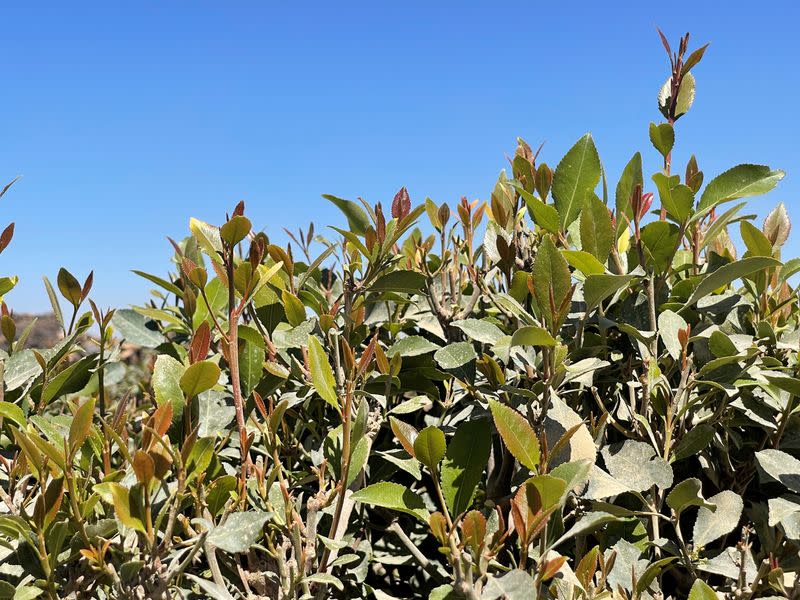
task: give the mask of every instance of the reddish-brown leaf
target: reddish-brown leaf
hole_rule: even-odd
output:
[[[410,197],[406,188],[402,187],[394,197],[392,205],[392,217],[396,219],[401,220],[410,213],[411,205]]]

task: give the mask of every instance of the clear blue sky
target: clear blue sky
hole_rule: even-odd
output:
[[[655,97],[667,74],[666,57],[654,30],[658,23],[672,40],[688,29],[696,46],[708,40],[712,44],[696,73],[699,94],[691,112],[678,123],[675,164],[682,166],[692,150],[708,177],[740,162],[759,162],[788,171],[777,191],[758,201],[759,211],[784,200],[796,224],[788,250],[800,252],[800,162],[798,112],[798,9],[795,2],[584,2],[366,2],[170,2],[20,2],[4,5],[0,53],[3,57],[0,180],[24,177],[0,202],[0,221],[17,221],[16,238],[0,259],[0,274],[18,274],[23,281],[6,299],[15,311],[42,311],[49,307],[40,277],[65,266],[81,278],[95,268],[94,298],[104,305],[121,307],[145,301],[150,285],[129,272],[132,268],[165,274],[171,250],[165,237],[186,235],[190,215],[216,222],[242,198],[254,223],[282,242],[281,227],[343,221],[319,194],[388,202],[399,187],[406,184],[414,201],[486,198],[518,135],[536,145],[545,140],[544,160],[553,166],[573,142],[586,131],[592,131],[612,185],[633,151],[644,151],[650,173],[660,166],[646,134],[649,121],[659,121]]]

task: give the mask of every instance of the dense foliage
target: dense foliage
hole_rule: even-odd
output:
[[[791,225],[781,204],[758,227],[739,199],[767,193],[784,175],[765,166],[742,164],[707,180],[694,156],[678,174],[671,160],[677,122],[695,100],[694,69],[706,47],[688,53],[688,35],[670,55],[670,75],[657,97],[665,122],[650,125],[649,137],[664,167],[645,180],[640,153],[633,154],[611,195],[593,139],[587,134],[551,169],[522,140],[486,203],[462,201],[453,208],[428,200],[415,206],[404,188],[387,207],[326,196],[345,216],[349,227],[291,233],[293,244],[283,248],[253,229],[240,203],[220,227],[192,219],[189,237],[173,244],[174,272],[165,278],[139,272],[157,287],[148,306],[102,312],[90,299],[92,276],[82,284],[65,269],[46,288],[65,336],[53,349],[29,349],[6,304],[2,303],[3,369],[0,409],[0,598],[306,598],[557,599],[712,598],[800,598],[800,438],[798,357],[800,308],[790,277],[800,269],[800,260],[780,257]],[[13,224],[0,237],[0,252],[12,240]],[[4,295],[17,281],[0,279]]]

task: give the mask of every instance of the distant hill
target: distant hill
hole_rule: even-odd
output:
[[[25,347],[32,348],[50,348],[58,341],[63,338],[62,330],[54,314],[51,313],[38,315],[23,313],[15,313],[13,316],[17,331],[17,336],[20,336],[25,329],[29,326],[32,321],[36,320]],[[3,348],[7,348],[7,341],[3,338],[1,344]]]

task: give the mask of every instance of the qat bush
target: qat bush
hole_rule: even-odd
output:
[[[155,286],[149,305],[105,312],[90,301],[92,275],[82,283],[65,269],[46,288],[65,336],[53,349],[25,349],[29,330],[18,331],[5,303],[0,481],[0,595],[5,598],[411,598],[451,599],[716,598],[799,597],[800,473],[798,423],[798,302],[791,278],[800,262],[781,255],[791,227],[781,204],[759,225],[742,199],[772,191],[784,173],[749,163],[707,178],[693,155],[681,170],[671,160],[678,120],[691,108],[696,86],[693,71],[706,47],[690,53],[684,37],[675,53],[664,40],[672,69],[657,98],[665,122],[650,124],[649,136],[662,168],[645,180],[642,154],[634,153],[615,185],[607,178],[591,135],[583,136],[552,169],[523,141],[486,202],[414,203],[403,188],[387,207],[326,196],[342,212],[348,226],[299,231],[285,248],[253,229],[240,203],[219,227],[192,219],[189,237],[173,244],[173,272],[163,276],[139,273]],[[15,277],[0,278],[3,295],[14,287]],[[0,250],[12,240],[13,225],[0,236]]]

